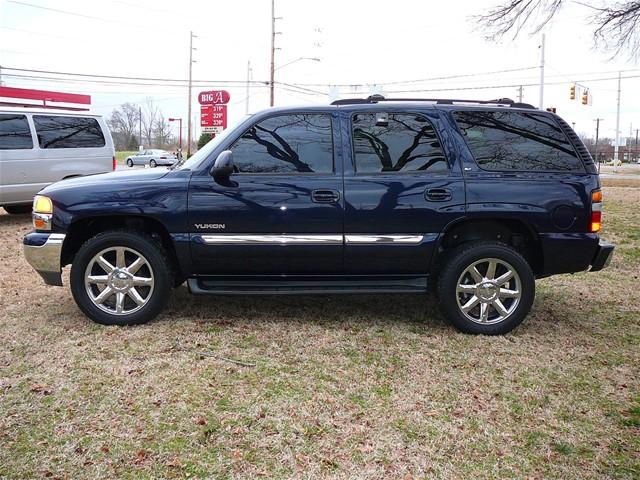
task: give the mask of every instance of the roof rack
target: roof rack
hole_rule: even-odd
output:
[[[491,100],[478,100],[456,99],[422,98],[386,98],[378,93],[365,98],[360,98],[342,99],[333,101],[331,105],[373,104],[381,102],[428,102],[445,105],[462,104],[498,105],[519,108],[535,109],[534,106],[526,103],[516,102],[512,99],[506,98]]]

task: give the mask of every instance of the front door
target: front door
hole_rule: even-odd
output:
[[[352,139],[351,145],[345,143],[345,273],[381,275],[400,274],[426,274],[440,233],[448,223],[465,212],[465,194],[463,177],[454,155],[444,153],[451,152],[445,136],[438,133],[446,130],[439,125],[441,121],[435,109],[414,113],[401,113],[383,108],[352,112],[343,117],[343,122],[350,131]]]
[[[259,119],[230,145],[236,170],[228,182],[219,183],[206,173],[192,176],[189,195],[189,224],[191,231],[191,248],[195,272],[200,275],[274,275],[341,274],[343,267],[343,211],[342,165],[339,147],[334,149],[334,133],[339,132],[337,118],[333,119],[331,113],[274,114]]]

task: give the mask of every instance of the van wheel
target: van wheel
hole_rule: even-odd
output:
[[[31,204],[25,204],[23,205],[7,205],[3,207],[7,213],[11,214],[12,215],[22,214],[26,214],[31,212],[32,208]]]
[[[151,159],[149,164],[151,168],[155,168],[157,165],[156,161],[153,159]]]
[[[443,314],[457,329],[465,333],[495,335],[504,334],[512,330],[522,322],[530,310],[535,296],[535,281],[533,273],[527,261],[514,249],[504,244],[495,242],[481,242],[472,244],[463,245],[451,253],[439,276],[438,283],[439,304]]]
[[[158,315],[166,303],[173,283],[168,265],[170,264],[162,248],[151,238],[140,234],[122,231],[111,231],[99,234],[85,242],[76,255],[73,261],[70,278],[72,294],[79,308],[95,322],[107,325],[130,325],[146,323]]]
[[[133,163],[132,159],[127,159],[127,161],[126,162],[128,167],[133,167]]]

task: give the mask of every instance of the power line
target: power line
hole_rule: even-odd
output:
[[[1,66],[3,70],[45,74],[52,75],[56,75],[73,76],[85,78],[98,78],[107,79],[130,80],[150,81],[173,82],[182,82],[187,83],[188,79],[165,78],[149,77],[134,77],[110,75],[98,74],[91,74],[55,71],[28,69]],[[231,83],[246,84],[246,80],[195,80],[194,78],[193,83],[214,83],[214,82],[227,84]],[[251,81],[255,84],[269,84],[265,81]]]
[[[6,0],[7,2],[22,6],[48,11],[60,14],[73,16],[86,19],[109,23],[113,23],[127,25],[133,28],[138,29],[157,30],[152,28],[118,20],[84,14],[76,12],[38,5],[16,0]]]

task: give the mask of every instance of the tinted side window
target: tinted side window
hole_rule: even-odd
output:
[[[427,119],[419,115],[403,114],[364,113],[353,115],[352,122],[355,161],[357,173],[371,173],[407,171],[448,172],[448,165],[438,138],[434,129]]]
[[[0,117],[0,150],[17,149],[29,149],[33,148],[32,138],[26,115],[2,114]]]
[[[295,115],[283,115],[269,118],[254,125],[241,136],[232,147],[234,154],[234,163],[239,172],[252,173],[290,173],[294,172],[311,173],[328,173],[333,172],[333,148],[331,120],[329,115],[321,114],[297,114]]]
[[[60,148],[74,148],[103,147],[106,143],[100,126],[95,118],[79,117],[49,116],[33,116],[40,147],[45,149]]]
[[[453,114],[478,165],[483,169],[500,171],[509,170],[552,171],[558,172],[575,171],[584,171],[582,163],[570,142],[551,116],[532,113],[492,111],[460,111]]]

